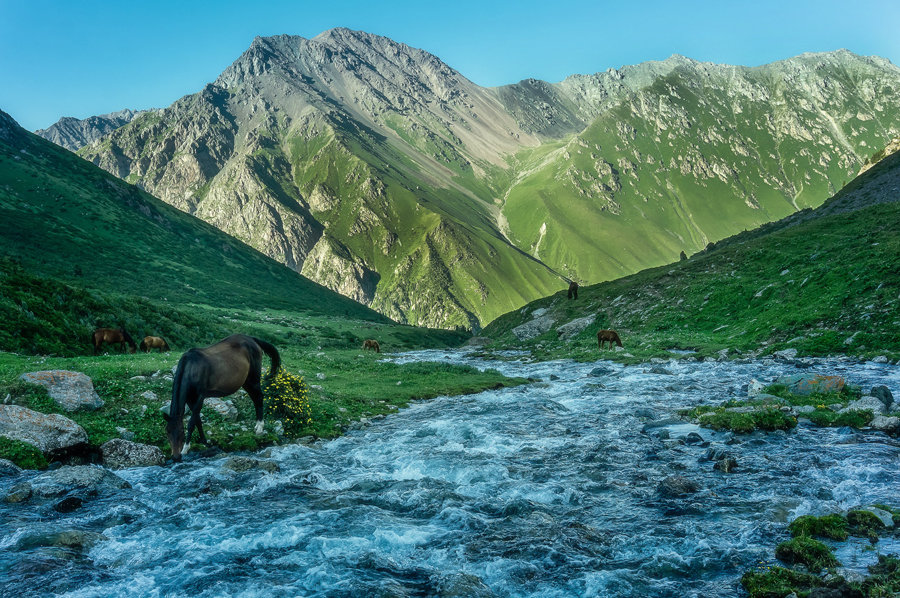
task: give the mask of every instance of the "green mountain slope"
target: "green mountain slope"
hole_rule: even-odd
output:
[[[0,254],[21,264],[27,270],[86,287],[145,298],[159,304],[201,303],[221,307],[262,307],[337,315],[382,322],[386,318],[297,274],[207,224],[172,207],[133,186],[119,180],[73,154],[20,128],[6,113],[0,114]]]
[[[599,355],[595,333],[602,328],[614,328],[621,334],[626,352],[638,359],[663,353],[670,348],[694,348],[702,355],[713,355],[722,350],[753,355],[789,348],[811,355],[841,353],[900,356],[900,154],[893,154],[865,172],[818,209],[806,209],[784,219],[722,241],[713,248],[685,260],[582,289],[578,301],[568,301],[563,292],[537,301],[493,321],[482,333],[495,340],[495,347],[528,347],[540,355],[596,359]]]
[[[318,282],[398,320],[435,326],[475,328],[526,302],[566,286],[565,278],[596,283],[670,261],[683,250],[692,254],[714,241],[818,204],[853,175],[869,154],[900,132],[900,109],[888,99],[900,88],[900,69],[883,59],[861,57],[845,51],[805,55],[757,68],[700,63],[681,57],[588,75],[576,75],[556,84],[533,80],[498,88],[480,88],[427,52],[362,32],[334,28],[311,40],[293,36],[258,38],[215,82],[161,110],[149,112],[78,151],[86,159],[221,229]]]

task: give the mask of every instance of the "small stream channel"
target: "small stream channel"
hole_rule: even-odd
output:
[[[0,593],[4,596],[310,596],[744,596],[738,580],[745,570],[773,561],[774,545],[787,538],[786,523],[803,513],[823,514],[862,504],[900,502],[900,446],[882,433],[802,426],[792,431],[735,436],[677,422],[667,427],[672,439],[697,430],[710,446],[664,443],[636,412],[669,419],[678,409],[745,395],[740,388],[752,378],[767,381],[780,374],[797,372],[793,365],[771,362],[671,362],[662,366],[671,373],[650,373],[650,366],[624,366],[608,362],[482,362],[457,351],[425,351],[394,356],[399,361],[449,361],[496,368],[509,375],[538,378],[544,382],[467,396],[423,401],[334,441],[274,448],[266,455],[281,468],[278,473],[224,471],[222,459],[198,459],[166,468],[133,469],[116,472],[134,487],[90,500],[71,514],[55,513],[51,503],[0,504]],[[807,371],[842,375],[865,390],[882,383],[900,396],[900,367],[834,360],[818,362]],[[20,539],[36,526],[98,532],[107,537],[83,553],[63,548],[16,548]],[[685,498],[665,498],[656,491],[660,480],[675,473],[699,483],[700,491]],[[877,554],[860,542],[838,553],[846,566],[864,571]],[[729,475],[716,471],[705,456],[709,448],[720,448],[737,457],[738,469]],[[0,493],[31,475],[0,478]],[[898,544],[884,541],[877,546],[881,552],[900,552]],[[592,376],[598,365],[609,371]]]

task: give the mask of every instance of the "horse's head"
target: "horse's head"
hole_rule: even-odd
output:
[[[146,352],[148,351],[148,347],[146,341],[147,340],[142,340],[139,346],[139,347],[142,352]]]
[[[129,345],[131,353],[135,353],[137,349],[137,345],[134,340],[127,331],[123,328],[121,328],[120,331],[126,343]]]
[[[166,422],[166,433],[172,452],[172,460],[179,463],[182,459],[182,453],[185,441],[185,436],[183,422],[181,418],[176,417],[172,417],[167,413],[163,412],[162,415]]]
[[[168,352],[169,350],[170,352],[170,347],[167,342],[163,338],[163,350]]]

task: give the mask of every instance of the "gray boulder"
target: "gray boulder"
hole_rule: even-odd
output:
[[[839,376],[831,376],[815,374],[811,375],[800,374],[796,375],[783,376],[776,379],[776,383],[788,386],[792,393],[803,395],[807,395],[817,392],[823,393],[832,392],[838,392],[844,387],[846,383],[845,379]]]
[[[796,358],[799,350],[792,348],[774,352],[774,356],[778,359],[786,360],[788,361],[792,360]]]
[[[890,410],[894,402],[893,396],[890,390],[887,386],[882,385],[871,388],[870,395],[881,400],[887,410]]]
[[[15,548],[19,550],[28,550],[39,547],[60,547],[81,550],[88,550],[99,541],[109,539],[100,533],[78,530],[56,530],[46,529],[44,530],[30,531],[18,539]]]
[[[227,459],[222,467],[226,469],[240,473],[248,471],[252,469],[257,469],[272,473],[278,472],[280,468],[276,463],[270,461],[266,461],[240,456],[235,456]]]
[[[238,415],[238,410],[230,400],[223,400],[219,398],[211,397],[204,400],[204,406],[212,409],[228,421],[233,421],[237,419]]]
[[[541,316],[520,325],[512,329],[513,334],[521,341],[528,340],[549,331],[555,322],[553,318],[549,316]]]
[[[132,487],[129,483],[106,469],[98,466],[63,466],[56,470],[41,474],[31,480],[31,485],[35,495],[46,498],[61,496],[70,492],[77,491],[81,494],[92,496],[111,494],[118,490]]]
[[[101,408],[104,404],[94,389],[91,379],[82,373],[62,370],[51,370],[21,374],[20,379],[33,384],[37,384],[46,388],[51,398],[63,409],[70,412],[80,410],[95,410]]]
[[[900,434],[900,417],[894,416],[890,417],[882,415],[876,415],[869,424],[870,428],[890,434]]]
[[[599,366],[594,368],[590,371],[589,375],[593,377],[600,377],[608,375],[615,373],[615,369],[611,367],[605,366]]]
[[[32,497],[33,493],[31,485],[27,482],[22,482],[11,487],[6,496],[5,500],[9,503],[18,503],[26,501]]]
[[[0,435],[14,440],[18,440],[35,446],[45,453],[49,453],[69,449],[80,444],[87,443],[88,437],[84,429],[73,421],[59,414],[45,414],[23,407],[15,405],[0,405]]]
[[[860,411],[869,410],[876,415],[883,415],[886,410],[885,406],[881,400],[875,397],[869,396],[865,396],[855,401],[851,402],[844,408],[839,411],[839,413],[843,413],[851,411]]]
[[[657,491],[662,495],[668,497],[677,497],[695,493],[700,489],[697,483],[683,476],[677,475],[672,475],[662,480],[657,487]]]
[[[557,328],[557,334],[559,338],[567,341],[580,333],[595,322],[596,315],[590,315],[584,317],[575,319],[565,324],[561,325]]]
[[[131,467],[162,466],[165,462],[164,454],[158,447],[134,442],[120,438],[105,442],[100,448],[104,465],[113,469],[119,469]]]

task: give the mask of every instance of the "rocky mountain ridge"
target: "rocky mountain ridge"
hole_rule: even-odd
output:
[[[497,88],[479,87],[429,53],[367,33],[335,28],[311,39],[288,35],[257,39],[214,83],[162,110],[143,115],[79,151],[82,157],[207,221],[317,281],[403,322],[477,328],[504,312],[566,285],[565,278],[595,283],[676,259],[680,251],[695,252],[716,240],[821,202],[855,173],[867,157],[900,131],[900,109],[887,100],[900,85],[900,71],[884,59],[860,57],[845,51],[808,55],[754,68],[700,63],[681,56],[590,75],[575,75],[555,84],[532,80]]]
[[[72,117],[64,117],[46,129],[39,129],[34,133],[71,151],[76,151],[82,147],[91,143],[103,136],[129,123],[137,116],[148,111],[144,110],[134,111],[130,109],[125,109],[115,112],[97,116],[91,116],[85,119],[79,119]]]

